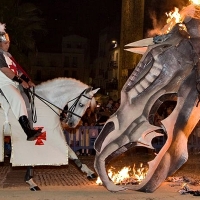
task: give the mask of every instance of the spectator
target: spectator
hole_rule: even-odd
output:
[[[89,142],[90,141],[89,136],[89,127],[88,122],[84,122],[83,124],[85,127],[85,128],[82,133],[81,138],[81,146],[82,146],[86,147],[90,145]],[[82,151],[81,155],[84,155],[89,156],[89,149],[82,149]]]
[[[120,105],[121,104],[117,101],[113,103],[115,104],[114,105],[112,109],[112,113],[115,113],[118,109]]]
[[[111,112],[109,108],[107,106],[104,110],[103,106],[102,108],[99,112],[98,114],[98,118],[96,124],[97,126],[101,126],[105,124],[105,123],[109,118],[112,113]]]
[[[111,111],[113,107],[113,104],[114,102],[112,98],[111,97],[108,101],[107,106],[106,104],[106,108],[107,108]]]
[[[90,125],[93,124],[91,123],[96,124],[97,119],[97,115],[96,112],[92,112],[91,108],[89,106],[88,109],[87,109],[85,114],[83,115],[82,119],[83,123],[87,122],[89,126]]]

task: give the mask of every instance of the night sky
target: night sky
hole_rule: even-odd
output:
[[[94,55],[97,50],[99,34],[99,31],[111,24],[117,22],[120,26],[121,10],[121,0],[27,0],[23,2],[30,2],[36,5],[42,12],[42,16],[46,21],[46,27],[49,33],[45,37],[42,35],[37,37],[37,45],[40,51],[53,51],[60,52],[61,42],[62,36],[72,34],[76,34],[90,39],[91,46],[91,50]]]
[[[71,34],[76,34],[90,39],[91,48],[91,52],[94,57],[97,51],[98,45],[99,32],[104,28],[116,22],[120,27],[121,10],[121,6],[122,0],[20,0],[23,2],[30,2],[36,5],[42,12],[41,17],[45,18],[46,22],[46,28],[48,32],[45,36],[41,35],[37,35],[37,46],[39,51],[57,52],[61,52],[61,43],[62,37]],[[151,13],[155,11],[156,12],[156,16],[160,21],[162,17],[166,17],[164,13],[170,10],[173,10],[174,7],[180,7],[188,2],[188,0],[146,0],[145,15],[145,30],[151,28],[151,23],[152,21],[150,17]]]

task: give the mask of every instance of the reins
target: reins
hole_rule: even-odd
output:
[[[61,115],[55,111],[49,104],[53,105],[55,107],[61,111],[63,111],[63,109],[62,109],[50,102],[40,96],[35,93],[35,89],[33,86],[33,90],[32,92],[29,88],[28,90],[30,94],[30,99],[31,97],[30,101],[32,116],[32,120],[35,124],[37,121],[37,116],[36,111],[34,98],[36,97],[42,101],[44,103],[59,116]]]
[[[52,103],[35,93],[35,89],[33,86],[33,90],[32,92],[29,88],[28,91],[30,94],[30,99],[31,97],[30,102],[31,105],[32,119],[35,124],[37,121],[37,117],[36,110],[35,106],[34,97],[36,97],[44,103],[59,116],[61,115],[53,109],[50,105],[51,105],[55,107],[62,112],[65,111],[64,110]],[[78,103],[78,102],[82,96],[88,99],[92,99],[92,98],[85,96],[84,93],[87,89],[85,89],[80,95],[67,102],[67,104],[72,101],[75,100],[75,101],[70,108],[66,111],[65,112],[69,113],[71,117],[71,115],[74,115],[78,117],[81,118],[81,116],[77,115],[74,111]]]

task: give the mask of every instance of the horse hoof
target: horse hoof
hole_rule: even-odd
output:
[[[88,181],[89,180],[93,180],[97,179],[97,176],[94,174],[89,175],[91,176],[87,176]]]
[[[32,191],[40,191],[41,189],[37,186],[35,186],[29,189]]]

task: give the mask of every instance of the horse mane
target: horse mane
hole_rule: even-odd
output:
[[[72,87],[76,86],[78,88],[85,88],[89,87],[89,86],[78,80],[72,78],[60,77],[59,78],[55,78],[41,83],[37,85],[36,84],[36,88],[37,92],[41,92],[42,90],[46,90],[50,89],[51,90],[56,87],[62,87],[67,85],[68,87]]]
[[[40,96],[47,100],[48,100],[56,105],[60,105],[61,104],[66,103],[66,95],[68,98],[67,100],[69,100],[76,97],[76,96],[85,90],[85,89],[91,87],[78,80],[71,78],[61,77],[59,78],[54,78],[54,79],[43,82],[35,86],[35,93]],[[66,105],[61,105],[64,106]]]

